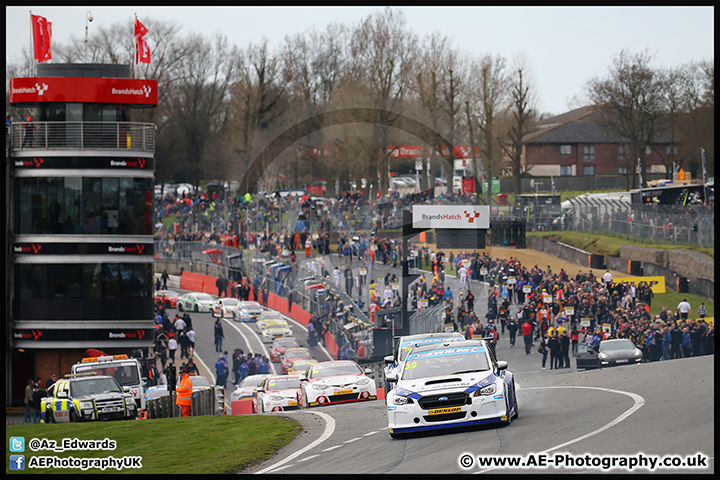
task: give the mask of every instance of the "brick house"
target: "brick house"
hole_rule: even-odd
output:
[[[597,106],[590,106],[576,109],[566,113],[543,120],[538,125],[538,129],[524,137],[523,162],[529,174],[536,176],[616,176],[626,174],[626,165],[621,153],[621,145],[604,126]],[[657,177],[665,174],[666,170],[663,160],[667,160],[670,153],[669,135],[663,135],[645,153],[644,158],[646,178],[652,176]],[[674,153],[677,155],[677,145]]]

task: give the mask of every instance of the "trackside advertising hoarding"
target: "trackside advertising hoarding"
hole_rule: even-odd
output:
[[[490,211],[489,206],[477,205],[453,205],[449,206],[423,205],[414,205],[412,210],[413,218],[413,228],[436,229],[490,229]]]

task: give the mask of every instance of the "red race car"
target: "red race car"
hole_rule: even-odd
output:
[[[292,337],[281,337],[274,340],[272,347],[270,351],[270,358],[271,362],[280,362],[283,355],[288,348],[300,347],[300,346],[296,339]]]
[[[170,290],[157,290],[154,295],[154,300],[156,305],[164,305],[166,309],[169,308],[177,308],[178,301],[180,294],[174,291]]]
[[[297,348],[288,348],[285,352],[283,356],[281,361],[282,373],[284,374],[288,373],[291,369],[294,361],[301,359],[312,359],[312,354],[308,349],[303,347]]]

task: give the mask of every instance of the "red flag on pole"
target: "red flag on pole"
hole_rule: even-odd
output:
[[[51,23],[47,21],[47,19],[41,16],[31,15],[34,47],[34,58],[39,62],[43,62],[52,59],[51,46]]]
[[[136,64],[141,63],[151,63],[150,51],[147,42],[144,38],[145,34],[147,34],[148,30],[140,21],[136,19],[135,29],[136,45]]]

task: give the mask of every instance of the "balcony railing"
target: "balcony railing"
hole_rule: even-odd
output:
[[[124,150],[148,152],[155,152],[155,125],[150,123],[114,122],[20,122],[12,125],[9,139],[12,150],[16,152],[33,149],[48,150]]]

